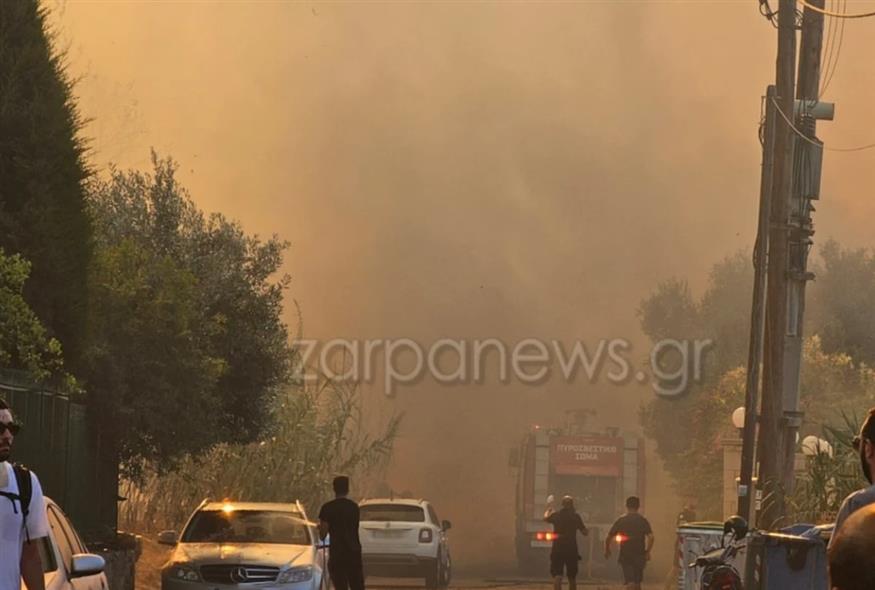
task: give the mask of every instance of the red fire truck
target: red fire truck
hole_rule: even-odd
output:
[[[568,411],[569,417],[564,427],[533,426],[522,438],[520,445],[511,451],[510,462],[517,475],[515,508],[517,560],[522,574],[544,574],[547,570],[552,539],[552,526],[542,521],[548,497],[554,495],[557,508],[562,496],[569,495],[575,499],[575,505],[589,530],[589,535],[578,539],[581,558],[581,578],[601,568],[604,563],[602,548],[605,536],[616,518],[623,513],[625,498],[632,495],[644,498],[644,442],[639,436],[623,432],[616,428],[606,428],[601,431],[588,431],[585,424],[593,411]]]

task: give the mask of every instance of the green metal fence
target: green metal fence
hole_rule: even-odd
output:
[[[23,429],[16,438],[13,449],[13,460],[27,466],[37,474],[45,494],[55,500],[71,518],[79,531],[88,538],[99,539],[115,531],[117,519],[118,468],[101,446],[99,433],[90,428],[85,405],[71,401],[67,395],[33,386],[15,374],[1,373],[0,378],[0,395],[11,408],[16,420],[23,424]]]

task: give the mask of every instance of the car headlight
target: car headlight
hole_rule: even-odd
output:
[[[176,564],[169,566],[165,572],[169,579],[188,582],[197,582],[201,581],[200,576],[195,568],[191,566],[183,564]]]
[[[294,567],[286,570],[280,573],[277,579],[277,583],[284,584],[305,582],[311,580],[313,576],[313,566],[304,566],[302,567]]]

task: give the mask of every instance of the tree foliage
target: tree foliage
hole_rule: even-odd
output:
[[[84,182],[89,173],[83,158],[84,145],[78,135],[81,121],[72,98],[71,85],[60,56],[52,47],[52,40],[47,32],[46,14],[36,0],[0,2],[0,246],[11,254],[20,253],[31,263],[31,272],[23,296],[49,333],[63,343],[68,362],[75,370],[82,349],[87,311],[87,270],[91,253],[91,230],[85,204]]]
[[[76,384],[64,370],[59,340],[47,336],[47,332],[25,300],[23,294],[30,270],[30,264],[19,255],[7,256],[0,247],[0,366],[23,373],[27,380],[35,382],[52,381],[68,391]]]
[[[719,517],[722,488],[722,438],[734,435],[729,417],[734,409],[743,404],[753,275],[752,266],[747,256],[737,253],[714,266],[704,295],[697,301],[684,281],[673,280],[662,283],[641,305],[639,315],[643,330],[655,342],[664,338],[710,338],[715,344],[706,357],[702,379],[690,386],[687,395],[671,399],[656,398],[642,407],[641,418],[646,434],[656,442],[657,450],[681,490],[697,490],[701,507],[709,516]],[[875,256],[864,250],[846,250],[831,241],[821,250],[823,265],[818,271],[818,280],[809,299],[806,332],[813,335],[806,340],[803,358],[801,385],[801,404],[807,418],[803,434],[819,434],[841,422],[840,410],[859,413],[875,403],[875,374],[865,364],[875,354],[874,325],[870,316],[875,294]]]
[[[224,441],[248,442],[257,439],[267,421],[274,394],[287,379],[291,357],[286,328],[281,319],[283,293],[289,278],[276,277],[286,245],[275,237],[265,241],[245,234],[239,225],[218,214],[204,216],[175,178],[175,163],[153,156],[153,173],[112,170],[108,179],[93,181],[88,202],[94,220],[96,253],[91,275],[93,299],[86,377],[88,390],[100,415],[100,422],[118,446],[123,464],[132,469],[143,459],[171,463],[175,459]],[[198,428],[192,428],[192,417],[196,417]]]
[[[699,299],[695,299],[686,281],[678,279],[671,279],[659,284],[653,293],[642,301],[638,313],[642,329],[652,342],[668,339],[709,339],[713,341],[703,368],[707,376],[705,381],[718,379],[727,370],[737,365],[746,357],[752,280],[749,256],[739,252],[719,262],[712,268],[706,290]]]
[[[646,435],[656,443],[658,453],[680,488],[686,490],[701,490],[701,504],[706,506],[708,497],[719,491],[720,479],[715,482],[693,479],[701,476],[702,471],[713,473],[719,457],[715,455],[720,435],[710,414],[720,412],[718,420],[724,420],[727,415],[722,409],[738,396],[738,374],[727,372],[741,364],[746,350],[748,314],[752,276],[749,259],[744,253],[738,253],[717,263],[712,270],[704,294],[696,300],[685,280],[672,279],[659,284],[654,292],[642,302],[638,313],[643,331],[654,343],[664,339],[710,339],[714,343],[703,359],[702,379],[697,382],[691,381],[686,394],[672,399],[656,398],[642,407],[640,416]],[[690,427],[678,429],[676,424],[684,424]],[[691,465],[699,468],[691,470]]]
[[[821,263],[817,271],[817,281],[812,285],[809,307],[811,311],[811,326],[822,337],[824,349],[831,352],[844,352],[859,361],[875,364],[875,316],[872,312],[875,307],[875,253],[866,249],[845,249],[834,241],[829,241],[820,250]]]

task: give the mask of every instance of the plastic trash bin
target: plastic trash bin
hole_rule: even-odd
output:
[[[746,590],[829,590],[827,567],[826,546],[820,535],[809,532],[804,535],[755,531],[748,536],[747,559],[744,578]],[[801,528],[791,527],[791,530],[802,532]],[[806,525],[806,530],[812,531],[812,527]]]

